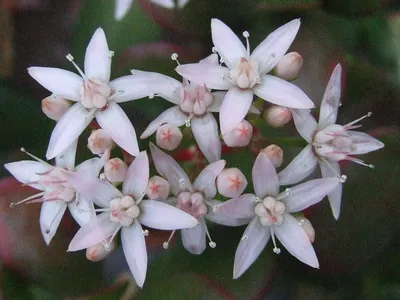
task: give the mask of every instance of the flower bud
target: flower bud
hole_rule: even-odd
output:
[[[304,230],[311,243],[313,243],[315,239],[315,231],[310,221],[306,218],[302,216],[295,216],[296,220],[297,218],[298,223]]]
[[[114,143],[112,139],[105,130],[101,129],[96,129],[98,130],[93,130],[91,134],[88,139],[88,143],[87,147],[93,154],[100,155],[106,152],[106,150],[110,150],[114,147]]]
[[[243,173],[237,168],[229,168],[224,170],[218,175],[217,180],[217,186],[218,192],[222,195],[230,198],[234,198],[239,196],[244,190],[247,186],[247,181]]]
[[[168,181],[163,178],[159,176],[154,176],[149,179],[147,190],[146,192],[148,199],[153,200],[165,200],[168,198],[170,191],[170,185]]]
[[[279,168],[282,165],[283,161],[283,150],[278,146],[274,144],[272,144],[267,147],[259,151],[267,155],[270,160],[275,167],[275,168]]]
[[[288,108],[280,106],[274,106],[276,105],[272,106],[264,112],[264,119],[273,127],[281,127],[288,123],[291,120],[292,116],[290,110]]]
[[[173,150],[177,148],[180,144],[183,136],[180,130],[176,125],[170,124],[169,125],[168,123],[161,126],[157,129],[156,136],[156,144],[160,147],[167,150]]]
[[[41,103],[42,110],[45,115],[51,119],[57,121],[61,119],[61,118],[71,105],[69,101],[65,100],[65,99],[55,95],[51,95],[51,96],[44,98]]]
[[[100,261],[110,254],[115,248],[115,242],[113,241],[108,245],[109,244],[100,243],[90,247],[86,249],[86,255],[87,259],[93,262],[97,262]]]
[[[108,181],[112,183],[119,183],[123,181],[128,168],[125,162],[120,159],[121,158],[112,158],[106,162],[104,166],[104,170],[105,176]]]
[[[253,128],[249,122],[245,120],[242,120],[236,128],[230,132],[224,135],[223,134],[223,139],[227,146],[232,147],[243,147],[248,145],[252,136],[253,130]]]
[[[303,64],[303,59],[301,55],[299,53],[295,52],[290,52],[283,56],[276,66],[275,69],[275,75],[285,80],[290,81],[296,79],[301,68]]]

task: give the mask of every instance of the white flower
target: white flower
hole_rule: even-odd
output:
[[[84,66],[85,73],[75,64],[71,55],[66,56],[77,69],[80,75],[62,69],[43,67],[30,67],[27,72],[44,87],[57,96],[76,102],[72,105],[58,122],[52,133],[46,155],[47,159],[53,158],[61,153],[75,141],[91,121],[95,117],[100,126],[105,130],[118,145],[132,155],[136,156],[139,152],[135,130],[127,116],[117,103],[138,99],[155,93],[152,88],[158,87],[157,76],[150,72],[142,72],[138,75],[124,76],[114,80],[110,81],[111,58],[113,54],[109,49],[103,29],[99,28],[94,34],[86,50]]]
[[[121,240],[124,253],[128,264],[137,284],[142,287],[145,280],[147,268],[147,254],[144,236],[148,234],[147,230],[143,231],[141,224],[151,228],[166,230],[173,230],[192,227],[198,224],[196,219],[173,206],[154,200],[143,200],[148,185],[149,175],[149,164],[146,152],[140,152],[128,169],[122,188],[122,193],[108,182],[95,178],[88,178],[78,173],[68,173],[68,181],[78,192],[101,208],[96,211],[102,212],[80,229],[70,243],[68,251],[75,251],[91,247],[105,240],[112,242],[116,234],[121,230]]]
[[[339,184],[339,179],[333,178],[316,179],[297,185],[280,193],[280,183],[274,166],[265,154],[260,153],[255,161],[252,172],[253,183],[255,194],[244,194],[236,198],[227,201],[213,208],[217,215],[222,214],[241,220],[247,220],[248,225],[236,251],[235,257],[233,277],[235,279],[241,276],[257,258],[271,237],[274,245],[273,251],[279,255],[280,251],[276,244],[275,237],[279,240],[284,247],[294,256],[302,262],[315,268],[319,267],[318,260],[307,234],[297,220],[291,214],[302,210],[321,201],[327,194]]]
[[[71,214],[80,226],[86,224],[94,214],[94,208],[92,203],[78,193],[67,181],[63,171],[67,170],[71,171],[75,170],[77,174],[90,178],[96,178],[104,164],[105,160],[101,158],[94,158],[83,162],[74,168],[77,142],[74,142],[65,152],[56,157],[56,166],[51,165],[28,153],[32,157],[38,161],[26,160],[5,164],[5,168],[19,181],[43,192],[41,192],[18,202],[17,204],[24,203],[43,202],[40,217],[40,225],[42,234],[46,243],[49,244],[55,234],[67,207],[69,208]]]
[[[280,184],[287,185],[299,182],[311,174],[319,162],[321,172],[323,177],[336,177],[341,178],[342,183],[346,181],[346,176],[341,174],[338,161],[345,160],[350,161],[373,168],[373,166],[365,164],[362,160],[353,157],[353,155],[363,154],[383,148],[384,144],[367,134],[352,130],[362,125],[354,125],[372,113],[369,113],[365,116],[361,118],[342,126],[342,125],[335,124],[340,103],[341,85],[341,67],[339,63],[335,68],[327,85],[321,104],[319,120],[318,124],[308,111],[292,110],[293,119],[297,129],[300,134],[309,144],[284,170],[279,173]],[[338,185],[328,196],[334,218],[339,219],[342,190],[342,185]]]
[[[299,19],[294,20],[282,26],[270,34],[250,55],[249,36],[248,32],[242,33],[247,41],[247,49],[227,25],[217,19],[212,19],[211,24],[212,37],[214,45],[227,67],[218,65],[212,66],[201,64],[190,64],[178,66],[175,70],[183,77],[202,86],[206,86],[211,89],[228,90],[221,107],[220,114],[220,123],[222,134],[227,133],[234,129],[246,115],[252,102],[254,94],[267,101],[277,105],[293,108],[310,108],[314,106],[311,100],[296,86],[278,77],[266,74],[274,68],[285,54],[295,37],[299,29],[300,23]]]

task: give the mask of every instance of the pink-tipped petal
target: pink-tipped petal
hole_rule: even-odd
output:
[[[232,87],[227,93],[221,106],[220,111],[220,121],[221,131],[223,135],[231,131],[244,119],[248,112],[252,102],[253,98],[253,93],[251,89],[243,90],[236,87]]]
[[[80,92],[83,82],[82,77],[72,72],[56,68],[42,67],[29,67],[28,70],[29,75],[45,88],[54,94],[62,98],[74,101],[80,101],[81,97]]]
[[[98,28],[93,35],[86,49],[84,64],[84,68],[85,74],[89,79],[99,79],[104,83],[108,83],[110,79],[111,65],[111,58],[105,34],[102,28]]]
[[[314,133],[317,128],[317,123],[313,116],[312,116],[308,110],[299,110],[291,109],[293,120],[297,130],[302,137],[309,143],[313,142],[312,141],[313,135]]]
[[[375,151],[384,147],[384,144],[378,140],[365,133],[361,132],[353,131],[348,131],[350,134],[353,141],[353,145],[355,145],[355,150],[351,151],[349,155],[354,155],[365,154],[370,152]]]
[[[220,204],[215,207],[214,206],[214,210],[217,215],[220,214],[234,218],[239,219],[247,219],[255,217],[255,204],[254,200],[256,195],[250,194],[244,194],[236,198],[231,199]]]
[[[192,186],[198,191],[203,192],[206,197],[211,198],[215,196],[217,191],[216,184],[215,182],[216,178],[221,172],[224,168],[226,163],[224,159],[213,163],[204,168],[201,172],[197,177]]]
[[[290,192],[288,196],[284,197],[282,201],[286,207],[285,211],[289,213],[299,212],[319,202],[337,186],[340,184],[339,179],[337,178],[323,178],[321,179],[316,179],[308,181],[290,188]]]
[[[135,220],[133,224],[127,227],[123,227],[121,231],[121,241],[125,257],[129,267],[133,275],[137,285],[142,288],[146,277],[147,267],[147,263],[148,259],[147,254],[145,239],[142,228],[139,222]]]
[[[143,200],[139,205],[141,212],[139,219],[140,223],[148,227],[156,229],[165,230],[173,230],[185,228],[190,228],[195,226],[199,223],[195,218],[188,214],[172,206],[159,201],[151,200]]]
[[[341,77],[342,69],[340,64],[338,64],[333,71],[328,83],[322,99],[320,110],[319,123],[320,127],[335,124],[340,103],[341,89]]]
[[[78,140],[76,140],[64,151],[59,155],[55,157],[56,165],[58,167],[69,170],[73,170],[75,166],[75,161],[77,146]]]
[[[47,245],[49,245],[56,232],[61,221],[65,211],[67,207],[66,203],[62,201],[50,201],[52,202],[44,201],[41,208],[40,219],[40,224],[42,235]]]
[[[116,0],[115,5],[114,18],[118,21],[122,20],[128,12],[132,5],[134,1],[135,0]]]
[[[338,184],[328,195],[328,198],[334,218],[338,220],[340,213],[341,206],[342,188],[342,184]],[[341,174],[340,169],[339,163],[335,161],[331,161],[323,162],[325,161],[320,161],[320,167],[322,175],[325,178],[329,178],[336,177]],[[328,162],[330,165],[329,167],[327,164]],[[334,172],[333,169],[337,171]]]
[[[253,263],[258,257],[262,251],[265,247],[270,237],[270,231],[269,227],[264,227],[260,222],[258,217],[254,217],[246,229],[241,240],[236,251],[235,256],[233,274],[233,278],[236,279],[240,277]]]
[[[273,227],[274,233],[279,240],[286,249],[291,254],[299,260],[308,265],[315,268],[319,268],[319,264],[314,249],[305,232],[298,222],[294,217],[289,214],[284,214],[282,224]]]
[[[92,218],[96,216],[96,214],[94,210],[94,206],[92,202],[83,197],[79,194],[77,194],[76,197],[76,201],[74,201],[70,203],[68,203],[68,207],[71,214],[74,219],[81,227],[89,222]]]
[[[19,182],[23,183],[36,182],[41,178],[37,174],[43,173],[49,170],[52,166],[40,162],[25,160],[22,161],[14,162],[3,165]],[[39,190],[44,190],[40,184],[29,184],[29,186]]]
[[[114,142],[130,154],[136,157],[139,153],[139,149],[136,135],[134,127],[125,113],[118,104],[114,102],[110,102],[106,110],[96,112],[96,119],[99,124],[112,138]]]
[[[212,39],[215,47],[220,55],[223,59],[225,64],[230,68],[234,67],[236,62],[243,57],[248,57],[246,49],[243,44],[240,40],[236,35],[228,26],[218,19],[212,19],[211,23]]]
[[[51,159],[60,154],[68,148],[80,135],[93,119],[94,115],[94,111],[89,111],[85,108],[79,103],[76,103],[66,112],[56,125],[51,135],[46,155],[46,159]]]
[[[206,246],[206,224],[204,220],[204,218],[200,218],[199,223],[199,224],[194,227],[186,229],[182,229],[181,231],[182,243],[186,250],[193,254],[198,255],[200,254],[205,250]]]
[[[294,184],[304,179],[310,175],[315,169],[317,165],[318,161],[313,153],[311,145],[308,145],[287,165],[285,169],[281,171],[278,175],[279,179],[281,185],[287,185]]]
[[[218,126],[216,121],[214,117],[211,113],[206,113],[205,115],[199,118],[195,117],[192,120],[192,131],[195,139],[201,151],[210,163],[217,161],[221,159],[221,142],[219,138],[218,130]]]
[[[279,191],[279,187],[280,183],[274,166],[267,156],[261,152],[257,157],[252,170],[252,175],[254,190],[257,196],[262,199],[268,196],[274,196],[278,195]]]
[[[123,185],[123,194],[128,195],[134,195],[135,199],[140,199],[146,191],[149,179],[149,162],[148,157],[146,151],[141,151],[131,164],[125,176],[125,179]]]
[[[295,19],[291,21],[280,27],[271,33],[265,38],[263,42],[258,45],[251,54],[251,58],[259,62],[259,71],[261,75],[267,73],[273,69],[288,50],[298,32],[300,25],[300,19]]]
[[[218,65],[214,66],[207,64],[194,63],[196,64],[187,64],[179,66],[175,69],[178,74],[190,81],[202,86],[206,86],[207,88],[214,89],[226,90],[230,88],[231,84],[229,80],[229,68]]]

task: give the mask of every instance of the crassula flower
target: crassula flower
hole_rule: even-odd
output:
[[[336,177],[341,178],[342,183],[346,181],[346,176],[341,174],[339,165],[339,161],[346,160],[370,167],[374,166],[366,164],[361,160],[353,157],[353,155],[364,154],[384,147],[383,143],[365,133],[351,130],[361,126],[356,124],[363,119],[372,115],[369,113],[363,117],[344,125],[335,124],[340,103],[341,85],[341,67],[339,63],[335,68],[327,85],[321,104],[319,120],[318,124],[308,111],[293,110],[292,113],[295,125],[299,133],[309,144],[284,170],[279,173],[280,184],[287,185],[299,182],[311,174],[319,162],[321,172],[323,177]],[[334,218],[339,219],[342,191],[342,185],[338,185],[328,196]]]
[[[190,64],[178,66],[175,70],[183,77],[201,86],[206,86],[211,89],[228,90],[220,108],[220,120],[221,132],[225,134],[233,130],[248,112],[252,102],[254,94],[267,101],[277,105],[293,108],[310,108],[314,106],[311,100],[296,86],[278,77],[268,74],[278,63],[287,51],[295,37],[300,27],[300,20],[296,19],[284,25],[273,32],[250,54],[250,48],[248,38],[250,33],[246,32],[242,33],[247,42],[247,49],[230,28],[218,19],[212,19],[211,24],[212,37],[215,48],[226,66],[216,65],[212,66],[201,64]]]
[[[227,201],[213,208],[217,215],[222,214],[241,220],[247,219],[249,224],[244,233],[236,251],[234,265],[233,278],[239,278],[257,258],[271,237],[274,246],[273,251],[278,254],[282,251],[277,247],[275,236],[291,254],[304,263],[316,268],[320,266],[308,236],[302,227],[292,214],[300,211],[320,201],[339,184],[339,178],[328,178],[311,180],[280,192],[280,183],[274,166],[265,154],[260,153],[257,157],[252,170],[253,185],[255,194],[244,194],[236,198]]]
[[[98,158],[93,158],[83,162],[74,168],[77,142],[74,142],[67,150],[60,155],[56,157],[56,165],[53,166],[42,160],[28,153],[28,154],[37,161],[26,160],[5,164],[5,168],[19,181],[41,191],[41,192],[25,199],[17,203],[26,203],[43,202],[40,217],[40,225],[42,234],[46,243],[49,244],[56,232],[66,209],[68,207],[72,216],[77,222],[81,226],[87,223],[94,214],[93,204],[80,194],[68,183],[63,171],[69,170],[88,178],[96,178],[104,164],[104,159]]]
[[[116,234],[121,230],[121,241],[125,257],[137,284],[142,287],[145,280],[147,268],[147,254],[145,240],[148,231],[142,229],[142,225],[151,228],[166,230],[173,230],[192,227],[198,224],[197,220],[188,214],[170,205],[158,201],[143,199],[147,189],[149,177],[149,164],[146,152],[141,152],[132,163],[129,168],[122,186],[122,192],[106,181],[94,178],[89,178],[78,173],[67,173],[68,181],[77,191],[100,207],[98,215],[80,229],[72,240],[69,246],[69,251],[75,251],[88,248],[107,240],[111,243]]]
[[[111,59],[113,52],[109,50],[106,38],[103,30],[99,28],[95,32],[86,50],[84,66],[85,73],[76,65],[71,54],[67,55],[67,59],[71,61],[78,71],[80,75],[62,69],[45,67],[30,67],[27,72],[44,87],[59,97],[76,102],[66,112],[58,122],[52,133],[46,155],[47,159],[53,158],[61,153],[75,141],[91,121],[95,118],[99,124],[112,138],[119,146],[135,157],[139,152],[135,130],[130,121],[118,103],[141,98],[154,94],[159,88],[157,84],[157,76],[149,72],[142,72],[136,76],[130,75],[110,81]]]

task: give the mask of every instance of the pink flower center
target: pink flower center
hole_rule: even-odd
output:
[[[74,189],[70,186],[69,186],[67,181],[63,174],[63,169],[56,167],[54,167],[43,173],[37,175],[40,177],[38,182],[43,188],[45,192],[43,196],[43,201],[63,201],[67,203],[71,202],[75,199],[76,193]]]
[[[190,84],[183,87],[181,91],[181,96],[180,94],[181,100],[180,107],[182,111],[189,114],[193,114],[197,116],[202,116],[207,112],[207,108],[213,103],[213,96],[208,88],[200,86],[194,84]]]
[[[97,79],[90,79],[86,81],[85,80],[81,88],[81,102],[84,107],[90,109],[95,108],[100,109],[104,109],[107,105],[109,98],[111,95],[112,91],[109,85],[104,83]]]
[[[260,83],[260,76],[258,70],[258,64],[256,61],[242,57],[230,71],[230,77],[234,83],[236,83],[238,87],[242,89],[246,89],[253,88],[256,84]]]
[[[178,197],[178,203],[177,201],[176,207],[198,219],[202,217],[207,214],[208,209],[206,204],[205,203],[205,198],[203,194],[198,192],[193,193],[189,192],[181,192]]]
[[[114,222],[119,223],[123,226],[129,226],[133,223],[134,219],[138,217],[140,213],[140,210],[134,199],[130,196],[124,196],[121,198],[116,198],[110,201],[110,220]]]
[[[267,196],[262,202],[258,203],[255,207],[255,214],[259,217],[260,221],[263,226],[269,226],[273,224],[276,225],[280,225],[283,220],[283,215],[285,211],[285,207],[283,203],[279,201],[272,197]]]

